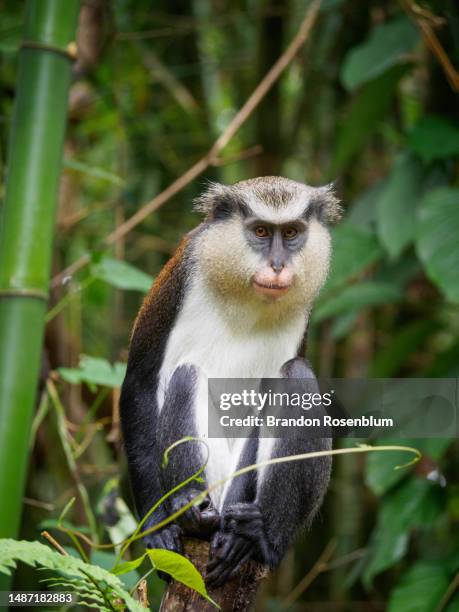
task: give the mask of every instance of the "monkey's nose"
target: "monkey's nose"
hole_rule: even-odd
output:
[[[271,267],[276,274],[278,274],[282,271],[284,267],[284,263],[282,260],[278,259],[275,259],[271,260]]]

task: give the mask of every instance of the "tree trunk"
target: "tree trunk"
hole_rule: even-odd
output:
[[[221,606],[221,612],[243,612],[251,610],[254,604],[256,595],[260,583],[268,574],[267,567],[251,561],[245,565],[240,573],[221,587],[208,589],[209,596]],[[216,608],[201,596],[181,583],[173,582],[168,586],[161,603],[160,612],[215,612]],[[188,539],[184,542],[185,556],[191,560],[201,574],[205,574],[205,570],[208,559],[209,549],[209,543],[201,540],[193,539]]]
[[[53,230],[61,163],[72,61],[75,50],[74,38],[79,4],[78,0],[28,0],[24,36],[20,54],[17,90],[9,154],[6,192],[0,223],[0,463],[0,537],[16,537],[19,528],[23,491],[28,458],[29,433],[34,405],[41,359],[45,312],[47,305]]]

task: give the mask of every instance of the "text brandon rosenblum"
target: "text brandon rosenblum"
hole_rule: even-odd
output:
[[[220,425],[224,427],[319,427],[393,427],[394,423],[392,418],[375,417],[373,415],[365,416],[342,418],[336,418],[329,415],[322,415],[321,418],[315,417],[307,417],[304,415],[294,418],[276,417],[271,415],[261,416],[249,415],[242,418],[232,417],[223,414],[220,418]]]

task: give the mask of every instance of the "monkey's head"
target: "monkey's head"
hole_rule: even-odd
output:
[[[204,229],[196,240],[197,257],[205,281],[216,292],[226,298],[246,299],[267,305],[278,304],[305,306],[311,304],[324,282],[328,272],[331,251],[328,225],[337,222],[341,215],[341,207],[330,186],[316,188],[281,177],[261,177],[226,186],[214,183],[196,200],[196,209],[206,214]]]

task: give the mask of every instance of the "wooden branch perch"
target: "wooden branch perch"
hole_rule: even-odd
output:
[[[106,248],[115,243],[140,223],[149,215],[182,190],[211,166],[221,165],[221,161],[218,157],[220,153],[251,115],[297,54],[308,38],[316,19],[322,0],[313,0],[295,36],[287,48],[274,64],[223,132],[204,156],[163,191],[142,207],[132,216],[119,226],[104,239],[101,246]],[[51,283],[53,287],[58,286],[65,278],[74,274],[90,262],[91,258],[89,254],[85,254],[53,278]]]
[[[268,568],[250,560],[242,569],[240,573],[220,587],[208,589],[210,597],[220,605],[222,612],[246,612],[252,608],[260,582],[268,576]],[[177,582],[172,582],[166,590],[161,603],[160,612],[215,612],[216,608],[196,592]],[[209,543],[204,541],[190,538],[185,540],[184,545],[185,554],[193,563],[201,574],[205,574],[209,553]]]

